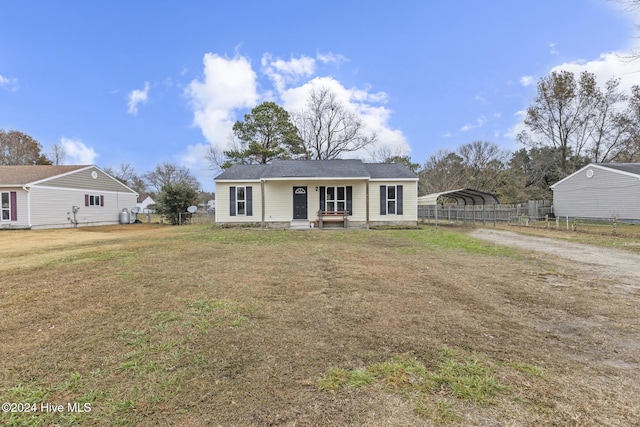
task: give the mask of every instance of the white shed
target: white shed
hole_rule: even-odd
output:
[[[554,212],[556,216],[576,218],[596,218],[609,219],[615,217],[622,221],[628,220],[633,221],[640,221],[640,163],[598,163],[588,165],[551,186],[553,192]]]

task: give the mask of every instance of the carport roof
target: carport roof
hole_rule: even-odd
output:
[[[435,205],[439,203],[452,202],[464,205],[474,205],[499,204],[498,198],[493,194],[477,190],[465,188],[463,189],[452,190],[438,193],[434,193],[418,197],[418,205]]]

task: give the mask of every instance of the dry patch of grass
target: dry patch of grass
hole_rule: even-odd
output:
[[[65,412],[0,412],[0,424],[7,425],[313,425],[632,425],[640,419],[637,314],[638,297],[578,286],[580,280],[550,261],[484,243],[450,229],[291,231],[141,225],[12,233],[0,253],[0,361],[0,402],[63,404]],[[576,286],[549,286],[545,278],[553,273]],[[73,408],[91,408],[90,412],[67,411],[70,402]]]

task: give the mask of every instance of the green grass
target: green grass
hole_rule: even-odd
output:
[[[489,361],[482,361],[475,357],[444,347],[436,356],[424,361],[411,354],[399,355],[388,361],[371,364],[364,369],[346,369],[333,366],[318,383],[319,390],[334,392],[345,387],[362,387],[378,385],[388,392],[399,395],[413,401],[416,413],[439,423],[451,422],[460,418],[453,408],[456,402],[466,402],[481,406],[492,404],[494,398],[507,391],[509,386],[497,381],[496,371],[501,364]],[[532,376],[541,376],[542,369],[530,364],[520,362],[507,364],[519,371]],[[445,399],[437,396],[447,396]],[[434,366],[430,370],[427,366]]]

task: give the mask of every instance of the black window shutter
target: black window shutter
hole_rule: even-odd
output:
[[[396,188],[396,212],[399,216],[403,214],[403,186],[401,185],[397,185]]]
[[[246,210],[246,212],[245,210],[247,216],[252,216],[252,187],[248,185],[245,189]]]
[[[352,186],[347,186],[346,189],[346,208],[348,212],[348,216],[353,214],[352,209]]]
[[[103,207],[104,205],[104,196],[102,195],[100,195],[100,206]]]
[[[323,211],[326,210],[325,201],[325,188],[326,187],[323,186],[319,187],[320,195],[320,207],[319,209]]]
[[[387,205],[387,197],[386,199],[387,193],[387,186],[385,185],[381,185],[380,188],[380,215],[386,215],[387,208],[386,203]]]
[[[17,192],[13,191],[11,192],[10,193],[10,221],[17,221]]]
[[[85,194],[85,206],[89,206],[89,195],[87,194]]]
[[[236,216],[236,188],[237,187],[234,186],[230,187],[230,216]]]

